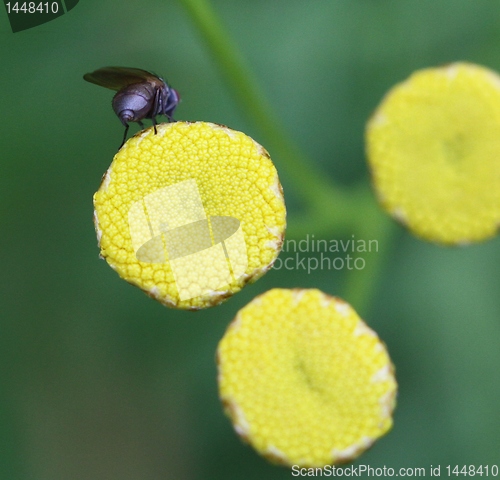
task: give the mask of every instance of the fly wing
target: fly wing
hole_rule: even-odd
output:
[[[83,78],[88,82],[114,90],[118,91],[124,87],[133,84],[147,82],[154,84],[156,86],[163,86],[164,82],[160,78],[149,72],[144,70],[134,68],[122,67],[103,67],[91,73],[85,74]]]

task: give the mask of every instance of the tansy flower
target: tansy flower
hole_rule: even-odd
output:
[[[202,122],[176,122],[157,126],[157,135],[151,127],[130,139],[116,155],[94,197],[95,223],[101,255],[120,276],[167,306],[186,309],[198,309],[216,305],[262,275],[271,267],[281,248],[286,224],[284,199],[276,170],[266,150],[246,135],[223,126]]]
[[[461,244],[483,240],[496,235],[500,221],[500,77],[494,72],[474,64],[458,63],[443,67],[427,69],[414,73],[409,79],[390,90],[368,123],[366,135],[368,159],[376,191],[382,205],[393,216],[404,224],[415,234],[425,239],[444,244]]]
[[[391,362],[384,345],[345,301],[327,295],[318,290],[297,290],[273,289],[253,300],[239,312],[220,343],[218,349],[219,385],[220,397],[237,433],[261,454],[273,461],[290,466],[317,467],[350,461],[358,456],[391,428],[397,387]]]

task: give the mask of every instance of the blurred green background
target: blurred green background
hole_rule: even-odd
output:
[[[193,313],[167,309],[121,279],[100,259],[92,221],[92,197],[121,140],[123,128],[111,109],[112,92],[83,82],[82,74],[106,65],[120,65],[148,69],[164,76],[183,96],[175,118],[221,123],[245,132],[266,145],[258,130],[238,107],[186,12],[177,1],[82,0],[69,14],[36,28],[12,35],[6,14],[0,15],[1,59],[0,262],[0,478],[12,480],[290,479],[291,471],[267,463],[239,440],[222,411],[217,395],[215,355],[216,345],[236,312],[256,295],[272,287],[317,287],[334,296],[341,293],[344,271],[272,271],[218,308]],[[294,140],[326,174],[344,187],[368,181],[363,142],[364,123],[387,89],[419,68],[465,59],[500,71],[500,3],[496,0],[385,0],[317,1],[215,0],[213,5],[260,81],[261,87]],[[363,317],[388,345],[400,386],[393,430],[355,463],[395,468],[500,463],[500,240],[464,248],[447,249],[419,241],[397,226],[396,237],[376,284],[375,298]],[[286,174],[286,158],[274,158],[284,185],[290,226],[302,204]],[[341,234],[331,231],[327,239],[339,238]]]

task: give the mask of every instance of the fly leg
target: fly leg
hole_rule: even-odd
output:
[[[127,134],[129,128],[129,124],[127,122],[125,125],[125,130],[122,142],[119,148],[119,151],[124,144],[126,140]]]

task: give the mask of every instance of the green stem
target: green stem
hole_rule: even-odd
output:
[[[320,235],[327,235],[333,231],[338,235],[354,233],[358,238],[379,240],[380,251],[368,261],[365,269],[353,271],[346,279],[345,290],[345,298],[363,312],[367,307],[375,291],[375,283],[390,243],[391,225],[387,218],[380,212],[366,184],[348,191],[336,185],[303,154],[284,130],[260,88],[255,77],[214,11],[209,0],[179,0],[190,16],[239,104],[262,135],[281,171],[288,175],[307,206],[305,213],[295,219],[288,229],[287,235],[294,237],[304,237],[309,233]]]
[[[376,293],[376,281],[380,276],[382,270],[387,261],[393,242],[396,229],[393,222],[378,206],[374,201],[370,201],[372,193],[365,190],[365,203],[359,210],[357,237],[363,239],[367,244],[371,240],[377,240],[378,250],[367,254],[365,266],[361,271],[355,269],[348,272],[345,282],[342,297],[356,308],[357,312],[362,316],[366,315]]]

